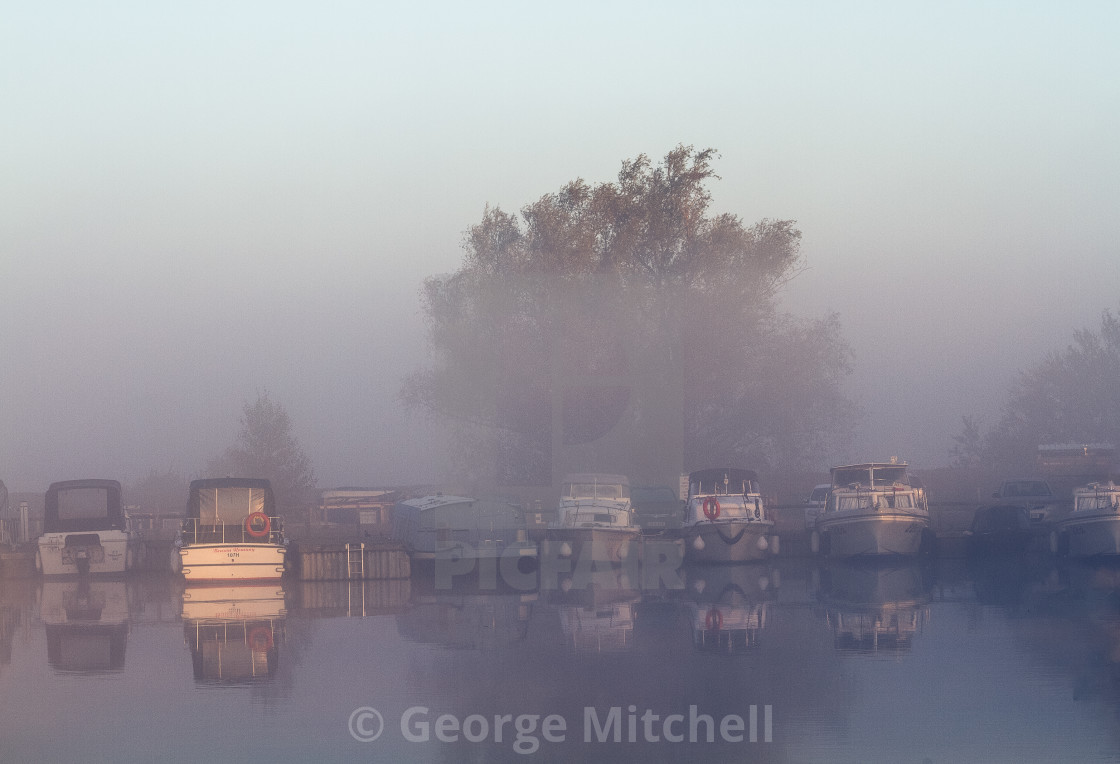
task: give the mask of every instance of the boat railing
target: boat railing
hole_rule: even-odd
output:
[[[1120,493],[1114,485],[1104,486],[1097,484],[1090,484],[1087,490],[1081,491],[1075,494],[1074,511],[1120,511]]]
[[[213,523],[194,518],[184,518],[181,530],[181,539],[184,544],[237,544],[258,543],[283,544],[283,523],[282,518],[274,516],[268,518],[268,523],[263,532],[251,532],[247,522],[237,523]]]

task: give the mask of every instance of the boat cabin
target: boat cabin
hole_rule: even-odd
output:
[[[197,479],[190,484],[187,512],[183,525],[182,540],[185,544],[211,543],[280,543],[282,539],[282,521],[276,514],[275,501],[269,481],[264,479],[235,478]]]
[[[595,474],[573,474],[565,477],[561,487],[561,501],[599,499],[611,501],[629,501],[630,497],[628,477],[618,475]]]
[[[842,466],[832,468],[832,485],[834,489],[860,488],[864,489],[877,488],[890,488],[898,486],[913,487],[911,478],[907,473],[908,465],[904,463],[867,463],[858,465]]]
[[[597,527],[638,528],[633,520],[628,477],[620,475],[585,473],[567,475],[562,481],[558,515],[560,526],[569,528],[586,527]]]
[[[126,530],[127,520],[122,504],[120,482],[113,480],[73,480],[52,483],[46,492],[44,512],[44,533],[76,533],[109,530]]]
[[[700,470],[689,473],[689,484],[688,493],[690,499],[697,496],[739,495],[746,496],[760,493],[757,473],[751,470],[731,468],[717,468]]]
[[[764,519],[760,490],[757,474],[751,470],[731,468],[715,468],[689,472],[688,483],[688,498],[685,508],[684,524],[688,525],[723,520]]]

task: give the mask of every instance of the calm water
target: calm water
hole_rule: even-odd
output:
[[[0,761],[13,761],[487,761],[630,761],[921,762],[1120,761],[1120,569],[1054,566],[1045,561],[970,566],[959,560],[921,566],[867,568],[789,561],[781,565],[689,569],[683,590],[644,592],[607,583],[592,591],[482,592],[469,584],[438,592],[430,578],[356,585],[294,582],[235,590],[189,588],[169,577],[95,583],[0,581]]]

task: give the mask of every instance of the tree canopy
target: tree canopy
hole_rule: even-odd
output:
[[[207,466],[210,474],[269,479],[279,506],[284,507],[296,506],[310,499],[316,483],[313,467],[292,432],[291,420],[283,405],[273,401],[267,391],[258,393],[256,401],[244,403],[237,442]]]
[[[965,416],[963,432],[955,437],[957,446],[954,452],[958,462],[985,463],[1007,470],[1029,470],[1034,463],[1039,445],[1050,443],[1109,443],[1120,446],[1120,319],[1107,309],[1102,314],[1099,331],[1084,329],[1075,332],[1072,343],[1063,350],[1051,352],[1033,366],[1023,371],[1010,390],[999,419],[989,431],[982,435],[978,419]]]
[[[594,445],[627,420],[630,441],[665,440],[657,446],[677,452],[676,462],[686,467],[731,464],[800,466],[815,459],[848,428],[856,411],[839,390],[850,356],[835,316],[817,322],[797,319],[776,310],[776,292],[801,269],[800,232],[793,221],[765,219],[748,226],[735,214],[710,212],[713,150],[681,145],[655,164],[645,155],[623,161],[617,181],[592,185],[579,178],[523,207],[518,216],[487,205],[480,222],[465,231],[463,265],[453,274],[427,279],[424,291],[432,364],[410,376],[402,392],[406,401],[454,423],[466,471],[481,477],[488,472],[498,483],[549,484],[558,450],[584,447],[581,460],[615,462],[582,467],[640,471],[640,447],[623,456]]]

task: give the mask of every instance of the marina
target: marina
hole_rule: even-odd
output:
[[[1115,483],[1083,485],[1059,521],[1033,521],[1026,505],[928,502],[924,487],[899,464],[871,463],[835,468],[823,509],[810,525],[804,504],[765,503],[755,472],[728,467],[683,475],[679,526],[641,532],[623,475],[572,473],[563,483],[556,522],[530,533],[525,512],[516,503],[440,494],[402,497],[364,524],[357,514],[284,524],[267,481],[228,477],[192,482],[186,516],[173,536],[138,533],[129,547],[129,570],[108,577],[83,569],[62,576],[37,574],[31,562],[40,543],[9,546],[0,566],[0,760],[83,756],[119,760],[197,761],[182,732],[153,733],[184,713],[216,728],[208,750],[245,761],[346,761],[370,756],[402,761],[521,760],[648,761],[862,761],[951,760],[1017,760],[1077,752],[1120,756],[1120,672],[1113,656],[1120,654],[1120,573],[1109,551],[1088,556],[1053,541],[1083,518],[1113,523],[1117,505]],[[901,514],[938,542],[927,553],[897,552],[890,532],[887,554],[821,546],[816,534],[846,509],[876,517]],[[70,715],[109,696],[123,716],[86,715],[43,745],[40,708]],[[283,555],[262,567],[231,557],[209,569],[190,556],[203,547],[238,552],[256,543]],[[996,746],[976,734],[978,719],[1001,735]],[[939,736],[919,721],[933,714],[943,721]],[[1046,712],[1046,722],[1026,726],[1023,714]],[[124,730],[110,743],[93,730]],[[945,713],[955,703],[969,713]]]

